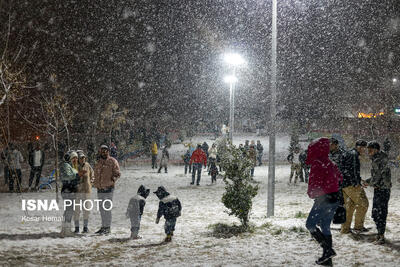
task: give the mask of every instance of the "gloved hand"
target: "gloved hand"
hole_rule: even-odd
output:
[[[160,218],[156,218],[156,224],[158,224],[160,220]]]

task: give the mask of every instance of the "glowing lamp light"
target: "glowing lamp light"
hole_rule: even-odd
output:
[[[35,139],[38,140],[40,139],[40,136],[36,136]]]
[[[393,78],[392,81],[393,83],[397,83],[398,81],[398,79],[397,78]]]
[[[225,82],[231,84],[235,83],[237,82],[237,78],[235,76],[231,75],[230,76],[226,76],[224,79]]]
[[[224,57],[225,62],[231,65],[236,66],[240,65],[245,63],[245,61],[239,54],[233,53],[227,53],[229,54],[225,54]]]

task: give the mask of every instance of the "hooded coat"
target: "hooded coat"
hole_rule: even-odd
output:
[[[134,222],[135,225],[139,225],[140,221],[140,216],[142,216],[146,202],[146,199],[150,192],[150,189],[146,189],[143,185],[141,185],[138,190],[137,195],[136,195],[130,199],[126,213],[126,216],[131,218],[135,221]]]
[[[332,162],[329,158],[330,142],[328,138],[322,138],[312,141],[308,147],[308,152],[307,157],[306,164],[311,166],[309,176],[308,193],[309,197],[313,199],[317,198],[326,194],[334,193],[339,191],[339,183],[341,183],[343,179],[342,175],[339,170],[336,164]]]
[[[166,220],[167,220],[179,217],[181,213],[182,208],[181,203],[178,198],[169,194],[163,186],[160,186],[155,193],[160,200],[157,215],[157,219],[161,218],[163,215]]]

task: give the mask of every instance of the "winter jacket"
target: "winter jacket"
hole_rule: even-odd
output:
[[[301,154],[300,150],[299,153],[292,152],[288,155],[287,159],[289,163],[293,164],[294,163],[301,163],[300,158]]]
[[[181,204],[178,198],[174,196],[168,194],[168,195],[160,199],[159,206],[157,214],[157,218],[160,219],[163,215],[166,220],[176,218],[180,216],[181,216],[181,212],[182,208]]]
[[[121,174],[118,162],[115,158],[111,157],[109,157],[106,159],[100,158],[96,164],[95,166],[94,173],[95,178],[94,179],[94,186],[98,189],[106,189],[115,186],[115,182],[119,179]]]
[[[211,147],[208,151],[209,156],[210,160],[211,158],[216,159],[218,151],[217,152],[217,147]]]
[[[79,165],[79,171],[83,170],[87,172],[86,173],[83,177],[81,177],[79,186],[78,187],[78,192],[81,193],[91,193],[92,191],[92,184],[94,180],[94,171],[91,166],[88,162],[85,162],[85,164],[83,166]]]
[[[135,225],[139,225],[140,221],[139,220],[140,216],[142,216],[146,202],[145,198],[138,194],[130,199],[126,213],[126,216],[133,219]]]
[[[257,157],[256,153],[256,150],[254,149],[250,149],[248,153],[248,157],[252,162],[254,167],[256,164]]]
[[[16,149],[13,149],[9,154],[10,164],[10,168],[13,169],[21,169],[21,164],[24,160],[24,159],[20,151]]]
[[[158,155],[158,148],[156,143],[154,142],[151,147],[151,154],[154,155]]]
[[[256,147],[258,154],[262,154],[264,149],[263,148],[262,144],[260,143],[261,144],[257,144]]]
[[[206,155],[203,150],[199,148],[194,151],[191,157],[190,162],[189,164],[196,163],[202,163],[205,167],[207,164],[207,159]]]
[[[183,160],[185,164],[189,164],[191,156],[190,153],[190,151],[187,151],[183,157]]]
[[[161,156],[160,166],[163,167],[168,167],[169,156],[169,152],[168,152],[167,148],[164,148],[162,152],[162,158]]]
[[[343,154],[342,167],[343,183],[342,187],[344,188],[350,186],[356,186],[361,185],[360,166],[359,153],[355,148],[353,149],[348,151]]]
[[[339,148],[337,151],[332,152],[329,154],[329,158],[336,164],[341,172],[343,172],[343,156],[344,152],[343,150]]]
[[[60,170],[60,177],[62,184],[62,188],[61,192],[69,193],[73,193],[77,191],[78,184],[80,180],[77,170],[76,170],[67,162],[65,162],[61,165]]]
[[[207,157],[208,155],[209,146],[208,145],[205,141],[202,145],[201,149],[202,147],[202,150],[206,153]]]
[[[328,194],[335,193],[339,191],[339,183],[342,182],[342,175],[339,170],[337,166],[329,158],[329,147],[330,143],[329,139],[325,138],[320,138],[310,143],[308,147],[308,152],[306,164],[311,165],[311,169],[309,175],[308,194],[310,198],[314,199],[322,196]]]
[[[305,166],[306,165],[307,155],[307,150],[306,150],[302,152],[301,152],[299,156],[299,160],[302,166]]]
[[[372,163],[371,174],[371,178],[367,179],[366,182],[372,186],[378,189],[389,189],[392,187],[391,178],[391,171],[389,166],[388,165],[388,158],[387,154],[381,151],[371,157]]]
[[[36,149],[29,152],[28,162],[31,168],[36,167],[34,166],[35,158],[35,154],[37,151]],[[40,168],[42,168],[44,164],[45,154],[42,150],[39,150],[41,154],[40,163]]]

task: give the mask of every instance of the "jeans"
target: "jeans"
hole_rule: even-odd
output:
[[[112,202],[114,187],[109,187],[111,188],[102,189],[98,189],[98,198],[102,201],[99,203],[99,207],[101,216],[102,223],[102,227],[109,227],[111,226],[112,218],[112,214],[110,208],[111,204],[109,201],[105,202],[104,207],[103,206],[103,201],[108,200]]]
[[[190,165],[187,163],[185,163],[184,167],[185,165],[185,172],[183,173],[187,174],[188,170],[189,167],[189,174],[190,172]]]
[[[259,152],[257,156],[257,160],[260,167],[262,164],[262,159],[263,153],[261,152]]]
[[[22,189],[21,185],[22,181],[22,174],[21,169],[10,169],[9,172],[9,190],[11,193],[14,189],[14,180],[17,180],[17,187],[20,191]]]
[[[332,202],[327,201],[325,195],[314,200],[313,206],[308,216],[306,223],[306,228],[311,232],[315,232],[318,226],[320,227],[321,231],[324,235],[331,235],[330,225],[333,219],[334,214],[337,208],[339,203],[338,201]]]
[[[74,215],[74,205],[64,206],[64,222],[69,223],[71,223],[73,215]],[[61,193],[63,199],[65,204],[65,200],[69,200],[73,201],[75,198],[75,194],[73,193]]]
[[[255,168],[253,167],[250,171],[250,176],[253,177],[254,177],[254,172]]]
[[[375,188],[374,191],[373,203],[372,212],[372,217],[376,225],[377,229],[379,235],[384,235],[386,227],[386,222],[388,211],[388,204],[390,197],[390,189],[379,189]]]
[[[75,209],[74,214],[74,218],[75,226],[78,227],[79,227],[79,221],[81,210],[82,208],[83,214],[83,218],[86,225],[87,227],[87,223],[89,218],[90,211],[88,208],[91,206],[88,204],[84,205],[84,201],[86,200],[90,200],[91,198],[91,194],[89,193],[76,193],[75,198],[75,200],[76,204],[80,204],[80,200],[82,202],[82,206],[76,206]]]
[[[152,168],[154,168],[152,169],[157,168],[157,154],[154,155],[153,153],[152,158]]]
[[[35,184],[35,188],[37,188],[38,187],[41,175],[42,169],[41,167],[32,167],[31,169],[29,181],[29,187],[31,187],[32,183],[34,178],[36,177]]]
[[[192,165],[193,165],[192,178],[192,182],[193,184],[195,180],[196,170],[197,172],[197,179],[196,183],[198,184],[200,183],[202,168],[202,164],[200,163],[193,163]]]
[[[174,218],[170,218],[172,219],[167,219],[165,220],[164,231],[165,229],[165,234],[169,235],[173,233],[175,230],[176,220],[178,219]]]

